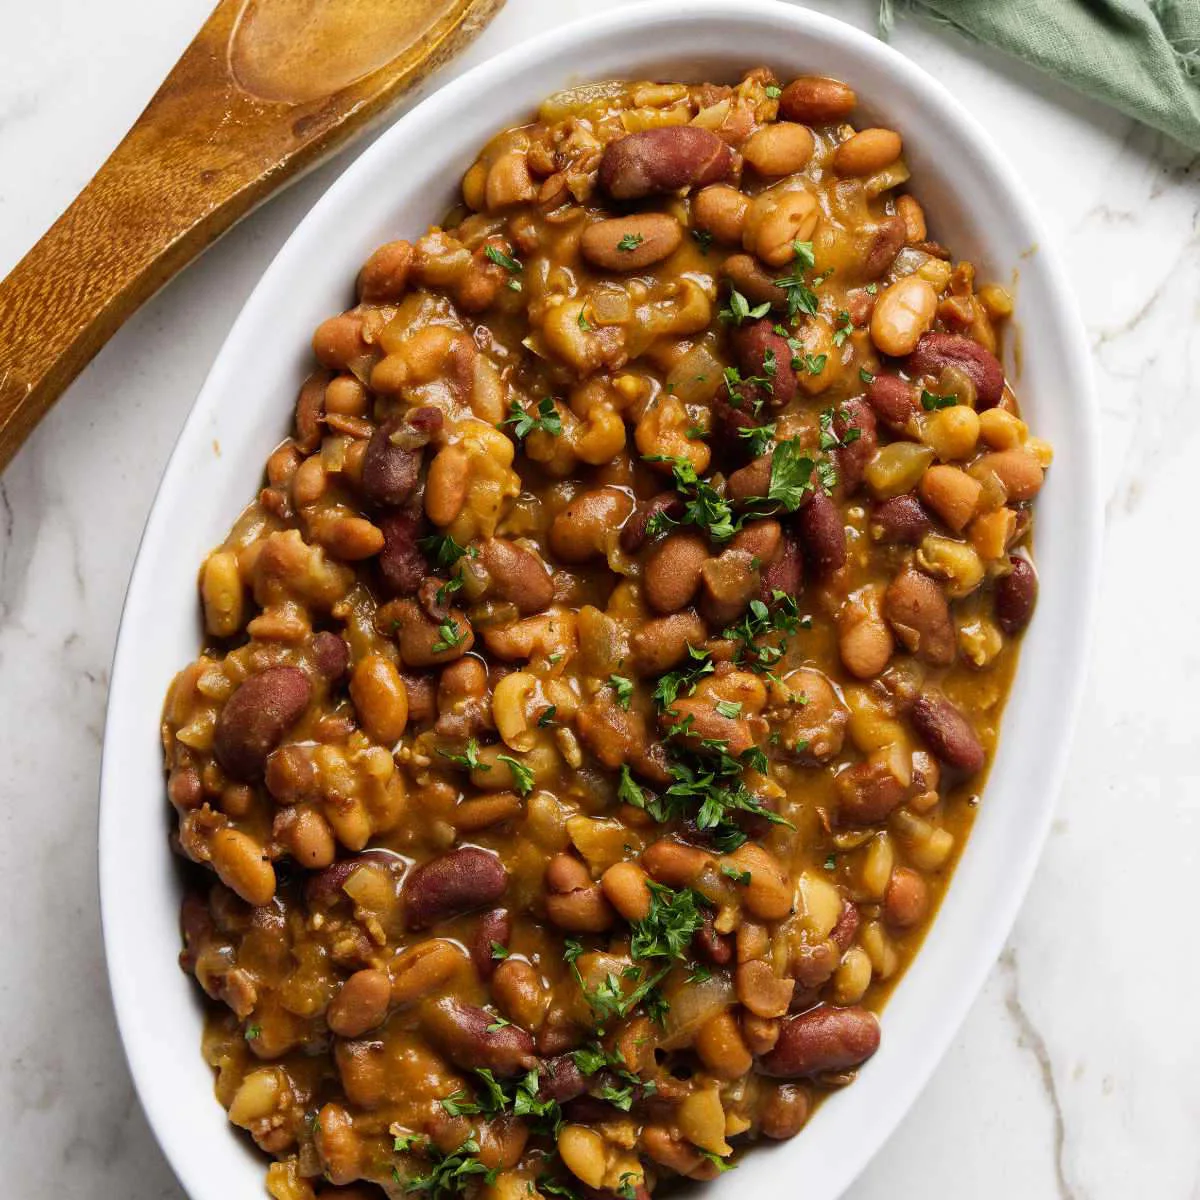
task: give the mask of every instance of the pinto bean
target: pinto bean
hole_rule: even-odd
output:
[[[838,773],[835,778],[839,817],[845,824],[870,825],[884,820],[905,798],[905,788],[883,763],[866,761],[858,763]]]
[[[323,367],[339,370],[347,370],[353,362],[371,355],[371,349],[363,335],[363,318],[360,312],[351,311],[328,318],[317,327],[312,340],[314,355]]]
[[[466,1070],[482,1067],[492,1070],[498,1077],[510,1077],[536,1067],[533,1041],[528,1032],[513,1024],[499,1026],[494,1015],[481,1008],[464,1003],[447,996],[425,1005],[421,1015],[423,1026],[430,1038],[455,1065]]]
[[[408,720],[408,698],[405,686],[393,662],[383,655],[369,654],[361,658],[354,668],[349,688],[362,728],[375,742],[385,746],[393,746],[401,737]]]
[[[900,642],[913,654],[932,665],[949,666],[957,656],[956,632],[946,597],[935,581],[913,567],[907,567],[894,578],[885,592],[883,606],[884,614]]]
[[[904,369],[914,379],[924,376],[936,377],[947,367],[952,366],[962,370],[975,384],[977,407],[980,411],[995,407],[1003,399],[1004,371],[998,359],[986,348],[965,335],[929,331],[921,337],[912,353],[905,359]]]
[[[479,561],[490,577],[489,595],[515,605],[522,616],[542,611],[554,600],[554,581],[539,557],[531,551],[503,538],[494,537],[485,540],[478,548]]]
[[[721,267],[721,275],[754,305],[765,303],[781,308],[787,305],[787,291],[774,283],[777,272],[769,272],[750,254],[736,254],[728,257]]]
[[[399,648],[403,665],[407,667],[424,667],[452,662],[469,652],[475,642],[472,628],[462,612],[451,608],[446,619],[436,622],[430,619],[416,601],[410,598],[393,601],[387,607],[389,617]]]
[[[943,696],[927,693],[918,697],[910,707],[910,719],[918,734],[938,759],[969,774],[975,773],[982,769],[986,757],[975,731],[966,717]]]
[[[877,542],[918,545],[933,528],[933,522],[917,497],[907,493],[874,504],[869,527],[871,535]]]
[[[853,111],[857,103],[857,97],[853,89],[839,80],[820,76],[811,75],[798,77],[784,88],[779,100],[779,113],[785,119],[810,125],[827,123],[843,120]]]
[[[404,886],[404,900],[408,925],[414,929],[425,929],[462,913],[498,901],[507,887],[507,872],[499,858],[491,852],[476,847],[464,846],[429,860],[409,873]]]
[[[312,686],[307,675],[297,667],[276,666],[250,676],[234,691],[221,711],[216,724],[213,747],[217,759],[228,774],[238,780],[253,780],[261,776],[267,757],[280,743],[308,706],[312,693]]]
[[[741,502],[754,498],[761,498],[767,495],[769,487],[772,455],[768,453],[760,456],[747,465],[732,472],[727,482],[727,492],[730,499]]]
[[[356,1038],[381,1024],[386,1017],[390,998],[391,983],[385,971],[369,968],[356,972],[346,979],[327,1010],[326,1019],[330,1029],[335,1035],[345,1038]]]
[[[807,564],[818,578],[827,577],[845,564],[846,558],[845,529],[841,513],[836,503],[821,490],[817,490],[797,513],[796,526]]]
[[[598,177],[601,188],[615,200],[630,200],[710,184],[725,178],[733,167],[733,151],[717,134],[697,126],[662,126],[633,133],[607,144],[601,159]]]
[[[658,676],[672,669],[685,660],[689,645],[699,648],[703,643],[707,634],[706,624],[692,608],[640,623],[633,636],[631,645],[639,674],[652,677]]]
[[[832,164],[838,175],[860,177],[874,174],[893,163],[902,153],[902,140],[900,134],[892,130],[880,128],[868,128],[857,132],[838,146],[833,155]]]
[[[656,611],[663,613],[675,613],[690,603],[700,585],[702,570],[709,557],[708,544],[701,535],[681,531],[670,534],[651,553],[646,562],[643,577],[643,587],[647,601]]]
[[[791,1083],[783,1083],[767,1092],[760,1103],[759,1128],[763,1136],[776,1140],[787,1140],[797,1135],[807,1122],[811,1109],[811,1101],[806,1091],[801,1087]]]
[[[774,331],[774,322],[765,317],[736,329],[731,336],[743,378],[767,378],[771,383],[757,386],[764,393],[763,398],[773,407],[784,407],[795,398],[797,391],[797,379],[791,364],[792,352],[786,339]]]
[[[678,248],[682,239],[682,228],[675,218],[665,213],[648,212],[631,216],[594,222],[585,229],[580,241],[580,250],[584,259],[598,268],[608,271],[628,271],[641,270],[666,258]]]
[[[612,533],[620,527],[632,510],[633,504],[626,493],[614,487],[604,487],[579,494],[553,519],[548,536],[550,548],[554,555],[565,562],[579,563],[604,554]]]
[[[736,188],[721,184],[716,184],[699,191],[693,198],[691,206],[691,217],[696,228],[709,232],[719,243],[740,246],[744,224],[751,199]]]
[[[376,559],[387,595],[401,597],[414,595],[422,581],[430,574],[429,564],[417,543],[421,532],[423,517],[419,510],[406,508],[382,514],[376,522],[384,537],[383,547]]]
[[[266,905],[274,895],[276,883],[275,871],[262,846],[249,835],[229,827],[216,830],[209,843],[212,864],[222,882],[248,904],[257,906]]]
[[[856,275],[865,282],[879,279],[890,269],[897,255],[904,245],[906,238],[906,227],[901,216],[885,217],[870,234]],[[874,316],[875,304],[870,304],[866,319]]]
[[[357,287],[360,300],[369,303],[394,303],[402,298],[406,290],[413,257],[413,248],[408,241],[396,240],[378,247],[369,257],[359,273]]]
[[[997,579],[994,588],[993,600],[997,621],[1003,631],[1011,636],[1018,634],[1029,624],[1037,600],[1038,584],[1036,572],[1031,562],[1023,557],[1014,555],[1009,558],[1011,572]]]
[[[747,164],[760,175],[768,177],[780,177],[802,170],[813,156],[814,142],[812,134],[803,124],[786,121],[778,121],[761,126],[742,146],[742,154]]]
[[[874,411],[860,398],[854,397],[837,406],[834,412],[833,429],[841,444],[836,452],[839,479],[846,493],[853,494],[861,484],[867,463],[874,457],[878,444],[877,425]]]
[[[758,1069],[762,1074],[782,1078],[801,1078],[827,1071],[843,1071],[859,1066],[873,1055],[879,1046],[880,1032],[878,1021],[873,1013],[858,1007],[839,1009],[825,1006],[783,1019],[779,1039],[774,1049],[759,1060]]]
[[[1009,500],[1020,502],[1032,500],[1040,490],[1044,479],[1044,469],[1035,456],[1025,446],[1012,449],[992,452],[981,456],[971,467],[971,473],[982,478],[990,474],[1000,481]]]
[[[905,432],[910,422],[921,410],[916,390],[910,383],[896,375],[878,374],[869,384],[866,394],[867,401],[879,419],[892,431],[898,433]]]
[[[922,876],[911,868],[899,867],[893,871],[884,896],[884,917],[888,924],[897,929],[908,929],[918,924],[928,912],[929,902],[928,886]]]
[[[711,701],[699,698],[680,698],[660,717],[660,725],[665,733],[684,724],[691,718],[683,735],[684,740],[696,747],[703,741],[724,741],[728,753],[736,757],[753,747],[754,739],[749,722],[742,718],[727,717],[718,712]]]

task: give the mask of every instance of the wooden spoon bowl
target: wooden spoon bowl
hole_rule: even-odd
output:
[[[251,209],[319,163],[477,34],[505,0],[221,0],[130,131],[84,190],[0,285],[0,471],[65,388],[136,308]]]

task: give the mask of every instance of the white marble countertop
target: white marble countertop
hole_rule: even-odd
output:
[[[1064,256],[1093,347],[1100,388],[1107,515],[1106,564],[1090,687],[1052,837],[1008,947],[928,1089],[849,1195],[854,1200],[925,1196],[1036,1200],[1200,1200],[1200,1043],[1194,1002],[1200,988],[1194,893],[1200,873],[1200,705],[1200,565],[1192,519],[1200,441],[1200,158],[1012,62],[924,25],[902,21],[894,43],[939,76],[995,136],[1027,181]],[[343,156],[249,219],[144,308],[91,364],[0,480],[0,911],[7,912],[0,986],[0,1130],[5,1194],[14,1197],[183,1199],[133,1097],[109,1006],[97,913],[95,842],[97,780],[108,668],[128,573],[161,468],[196,391],[246,295],[291,228],[348,159]],[[203,19],[211,0],[42,0],[5,7],[0,129],[0,275],[5,274],[98,167]],[[545,25],[594,8],[597,0],[514,0],[454,71]],[[867,0],[821,0],[816,6],[868,28],[874,6]]]

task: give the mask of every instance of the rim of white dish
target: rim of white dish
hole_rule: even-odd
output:
[[[137,631],[128,622],[131,599],[152,585],[158,548],[171,536],[164,497],[177,482],[184,448],[200,435],[239,361],[255,350],[247,333],[306,249],[391,152],[394,144],[420,132],[436,138],[439,122],[531,67],[618,31],[632,44],[694,21],[783,26],[844,50],[924,103],[936,107],[976,158],[972,166],[998,182],[1008,204],[1034,236],[1038,249],[1037,271],[1044,277],[1065,338],[1058,349],[1077,385],[1080,444],[1070,447],[1077,462],[1075,576],[1076,621],[1055,648],[1068,686],[1057,695],[1060,737],[1038,764],[1045,802],[1017,861],[1009,862],[1012,882],[974,930],[975,947],[963,956],[958,987],[942,998],[936,1022],[926,1021],[923,1057],[880,1099],[854,1153],[806,1178],[808,1200],[838,1196],[864,1167],[903,1116],[939,1062],[1003,945],[1035,869],[1065,772],[1070,739],[1083,687],[1099,566],[1100,520],[1097,417],[1086,338],[1063,271],[1025,188],[990,136],[938,81],[887,45],[834,18],[773,0],[652,0],[571,23],[507,50],[440,88],[399,120],[351,163],[297,226],[256,285],[225,340],[171,453],[149,514],[132,571],[114,657],[101,774],[99,825],[99,875],[102,925],[114,1008],[130,1071],[150,1126],[181,1184],[194,1200],[218,1200],[205,1171],[206,1156],[169,1115],[174,1087],[154,1047],[142,1042],[137,979],[139,940],[119,901],[128,866],[120,852],[122,780],[116,777],[120,741],[143,723],[152,737],[158,713],[137,711],[124,718],[126,681],[138,669]],[[784,1144],[773,1153],[799,1154],[808,1131],[796,1142]],[[678,57],[669,43],[663,42],[663,58]],[[769,1153],[759,1146],[749,1159]]]

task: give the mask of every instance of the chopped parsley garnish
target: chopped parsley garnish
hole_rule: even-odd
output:
[[[538,727],[543,728],[548,728],[554,726],[557,710],[556,705],[551,704],[542,711],[537,720]]]
[[[467,770],[491,770],[490,765],[482,763],[478,757],[479,746],[475,738],[469,738],[466,745],[465,754],[455,754],[441,749],[437,750],[438,755]]]
[[[731,504],[705,480],[698,476],[691,461],[684,458],[655,455],[646,457],[646,461],[670,463],[676,488],[685,498],[685,508],[680,523],[693,525],[707,532],[709,537],[717,542],[729,540],[736,531]]]
[[[802,359],[802,366],[807,373],[814,376],[818,375],[824,370],[828,357],[826,354],[814,355],[805,353]]]
[[[735,719],[739,717],[742,709],[742,703],[734,701],[720,700],[715,704],[715,709],[719,715],[731,719]]]
[[[633,923],[630,951],[635,960],[657,957],[680,959],[685,957],[693,936],[703,923],[703,913],[700,908],[703,898],[689,887],[676,891],[652,881],[647,882],[652,897],[650,911],[644,919]]]
[[[718,1173],[723,1173],[735,1169],[736,1164],[710,1150],[699,1149],[698,1152],[706,1159],[718,1168]]]
[[[447,620],[438,625],[439,639],[432,644],[430,648],[433,653],[442,653],[456,648],[465,640],[467,635],[464,629],[461,634],[456,624],[452,620]]]
[[[764,90],[767,97],[773,99],[777,99],[782,95],[782,89],[775,85],[767,85]]]
[[[578,1195],[568,1186],[548,1175],[544,1174],[538,1177],[536,1187],[543,1194],[561,1197],[565,1200],[579,1200]]]
[[[533,770],[511,756],[502,754],[497,756],[498,761],[504,763],[509,767],[513,780],[515,790],[522,796],[529,794],[533,788]]]
[[[814,317],[818,313],[818,299],[805,276],[816,264],[812,243],[796,241],[793,245],[794,260],[790,274],[774,281],[775,285],[785,290],[787,297],[788,318],[793,321],[801,312]]]
[[[922,388],[921,397],[921,406],[926,411],[934,411],[958,405],[958,398],[954,395],[940,395]]]
[[[770,445],[775,436],[777,427],[775,423],[770,423],[755,427],[739,427],[738,434],[748,442],[751,455],[756,458],[762,455]]]
[[[730,879],[735,883],[741,885],[747,885],[752,881],[752,876],[750,870],[740,870],[728,864],[722,864],[720,869],[722,875]]]
[[[423,1194],[433,1200],[460,1195],[472,1177],[482,1176],[489,1185],[495,1181],[497,1168],[487,1168],[477,1156],[481,1147],[477,1140],[468,1137],[455,1151],[444,1155],[430,1142],[424,1142],[420,1152],[432,1161],[431,1171],[414,1176],[404,1184],[406,1192]],[[396,1151],[407,1152],[416,1149],[412,1138],[397,1138]],[[401,1183],[398,1173],[394,1172],[397,1181]]]
[[[450,535],[437,534],[418,539],[418,545],[437,567],[448,568],[465,556],[475,557],[477,553],[475,547],[463,547]]]
[[[835,414],[835,410],[831,408],[821,413],[819,417],[819,443],[820,449],[827,451],[851,445],[861,437],[861,428],[849,424],[840,438],[834,430],[835,415],[846,422],[851,418],[845,407]]]
[[[436,603],[440,606],[445,606],[449,603],[451,596],[463,587],[463,580],[461,575],[456,574],[437,589],[436,596]]]
[[[662,675],[657,682],[653,697],[657,704],[664,709],[670,709],[681,692],[686,695],[691,694],[701,677],[714,673],[716,664],[706,649],[693,647],[689,642],[687,646],[688,660],[682,668]]]
[[[734,659],[754,669],[771,670],[783,656],[786,636],[794,632],[800,625],[795,598],[777,589],[772,596],[773,608],[769,608],[760,598],[752,600],[745,615],[735,624],[726,628],[724,636],[739,642]],[[779,635],[776,640],[764,641],[771,634]]]
[[[865,384],[869,384],[874,381],[875,375],[872,373],[864,366],[859,368],[859,376],[861,381]]]
[[[486,1032],[491,1033],[496,1032],[512,1024],[510,1021],[502,1017],[498,1017],[495,1021],[486,1026]]]
[[[510,956],[509,950],[501,943],[493,940],[490,944],[491,958],[498,961],[506,959]]]
[[[617,250],[624,252],[629,252],[637,248],[644,240],[643,235],[636,233],[630,233],[625,235],[617,242]]]
[[[832,338],[834,345],[840,348],[854,331],[854,327],[849,312],[845,310],[840,310],[837,316],[837,323]]]
[[[648,1014],[654,1019],[661,1020],[667,1010],[665,999],[654,990],[671,969],[670,964],[652,976],[645,977],[637,966],[632,964],[623,971],[620,977],[609,971],[601,982],[592,988],[587,987],[576,962],[583,952],[583,945],[576,939],[565,939],[563,954],[573,973],[584,997],[600,1025],[613,1018],[624,1018],[644,1003]],[[639,981],[627,994],[621,979]]]
[[[740,326],[746,319],[757,319],[766,315],[770,310],[771,305],[768,301],[751,308],[746,297],[735,288],[731,288],[728,305],[720,309],[719,315],[720,319],[727,321],[736,326]]]
[[[830,871],[836,869],[837,864],[836,855],[831,854],[826,857],[823,865],[825,870]]]
[[[713,235],[710,231],[693,229],[690,234],[698,244],[703,254],[707,255],[708,251],[711,246],[714,239]]]
[[[492,262],[515,274],[523,272],[523,264],[516,259],[502,251],[494,245],[487,244],[484,251],[486,257]]]
[[[592,327],[585,314],[585,309],[581,305],[577,320],[578,327],[585,332],[591,331]]]
[[[767,500],[779,502],[787,511],[796,511],[812,491],[813,460],[801,451],[798,437],[777,443],[772,454]]]
[[[523,409],[518,401],[514,399],[510,404],[509,415],[501,424],[512,424],[514,434],[520,441],[536,430],[558,437],[562,431],[562,420],[552,397],[546,396],[539,401],[535,416]]]
[[[260,1025],[256,1024],[252,1024],[245,1029],[244,1036],[245,1040],[249,1041],[256,1040],[261,1037],[262,1029]]]
[[[614,674],[609,676],[608,682],[614,689],[618,705],[623,709],[628,710],[633,696],[634,686],[632,679]]]

